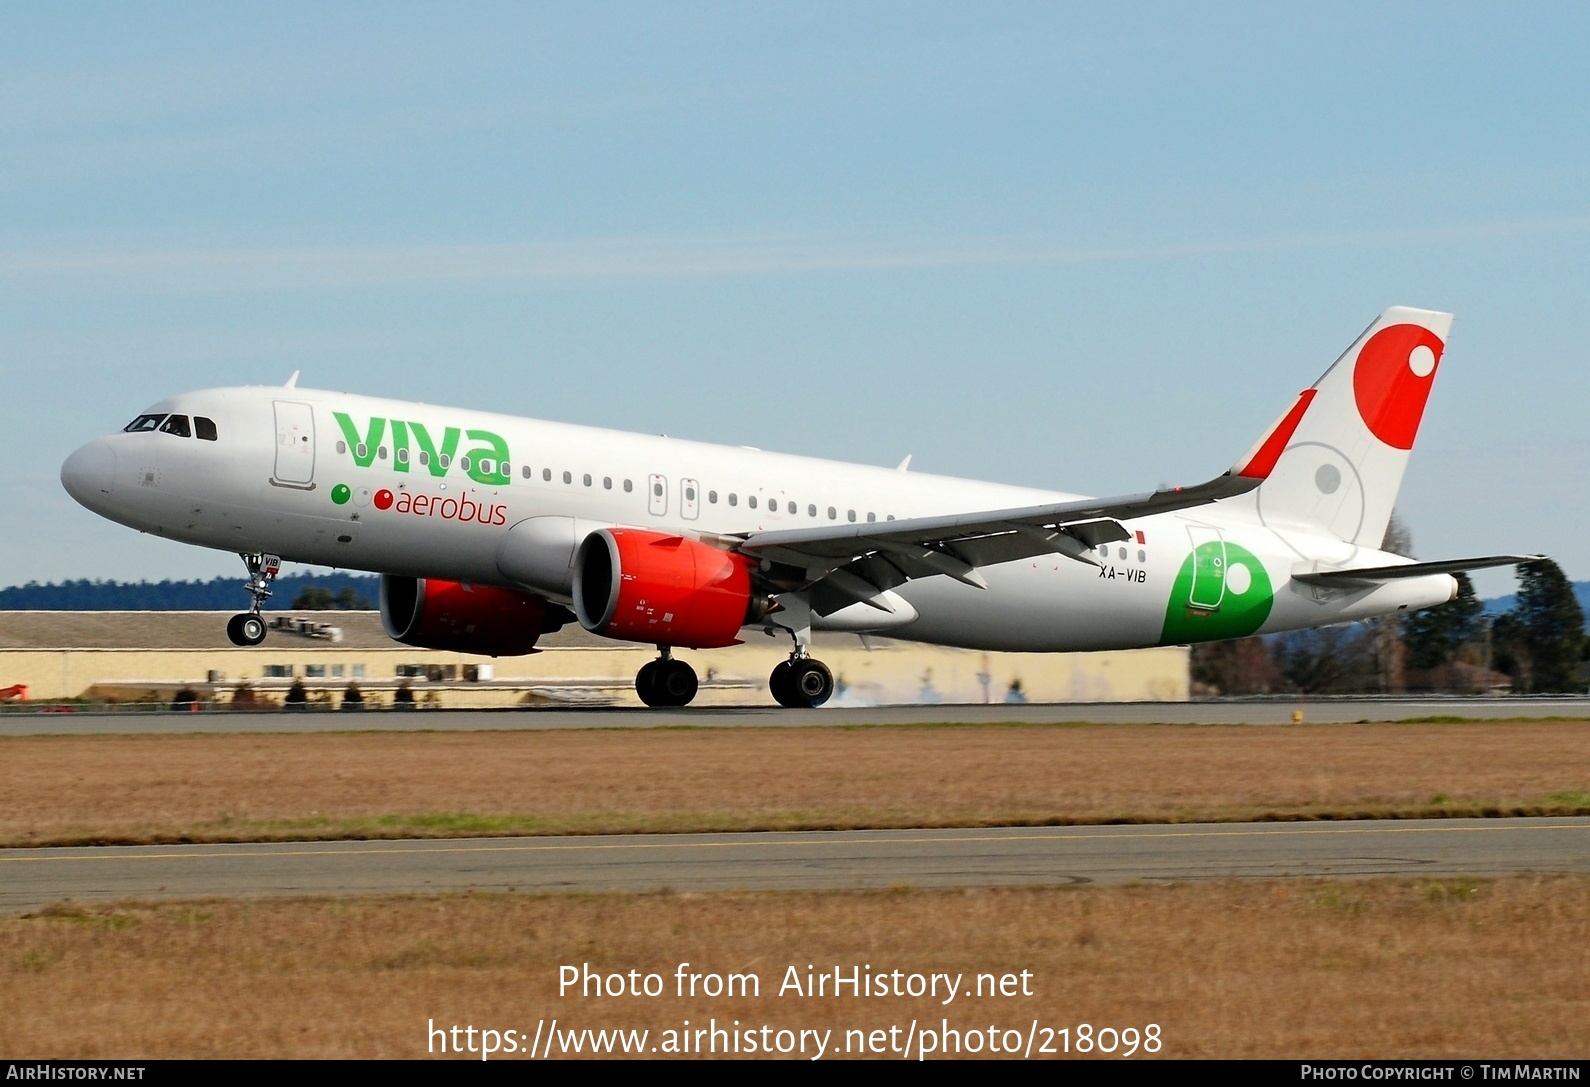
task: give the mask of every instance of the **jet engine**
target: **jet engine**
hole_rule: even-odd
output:
[[[612,528],[595,531],[584,538],[576,558],[573,593],[577,617],[587,630],[606,637],[694,649],[716,648],[739,643],[738,630],[762,617],[762,601],[752,593],[749,559],[687,538],[634,529]]]
[[[558,628],[568,612],[541,597],[499,587],[466,584],[448,580],[382,575],[380,590],[380,610],[386,632],[395,640],[418,647],[494,656],[514,656],[532,653],[540,635]]]

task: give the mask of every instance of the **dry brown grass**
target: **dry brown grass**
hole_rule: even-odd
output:
[[[0,844],[545,833],[608,831],[865,827],[1413,815],[1590,812],[1590,722],[1277,726],[982,726],[525,732],[56,737],[0,739]]]
[[[11,1057],[424,1056],[427,1022],[535,1031],[537,1018],[558,1018],[562,1027],[667,1029],[710,1019],[797,1028],[866,1029],[946,1019],[958,1027],[1161,1024],[1166,1056],[1391,1057],[1585,1057],[1590,1016],[1590,878],[1567,876],[1476,881],[1265,882],[1110,888],[811,894],[484,896],[123,905],[0,919],[0,1051]],[[870,963],[875,971],[1033,972],[1034,998],[959,998],[947,1009],[928,999],[781,998],[774,995],[785,966]],[[558,998],[557,967],[586,962],[605,970],[655,972],[670,980],[680,961],[703,971],[753,971],[763,979],[761,998]]]

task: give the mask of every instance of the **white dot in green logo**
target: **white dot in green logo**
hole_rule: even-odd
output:
[[[1233,562],[1228,570],[1226,577],[1226,587],[1232,593],[1239,596],[1244,594],[1251,588],[1253,579],[1251,572],[1247,566],[1240,562]]]

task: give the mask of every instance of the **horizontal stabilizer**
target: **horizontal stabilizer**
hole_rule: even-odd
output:
[[[1485,557],[1410,563],[1387,566],[1320,571],[1294,574],[1292,579],[1306,584],[1330,586],[1362,585],[1437,574],[1450,574],[1465,571],[1528,563],[1544,559],[1545,555],[1503,555]]]

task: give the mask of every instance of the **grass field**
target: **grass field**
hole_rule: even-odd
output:
[[[0,845],[745,829],[774,829],[1462,815],[1590,813],[1590,725],[1587,721],[1276,726],[957,726],[252,735],[158,735],[0,738]]]
[[[960,1029],[1159,1025],[1165,1056],[1392,1057],[1585,1057],[1590,1009],[1590,878],[1519,878],[1488,881],[1245,882],[1146,887],[881,893],[430,897],[63,907],[0,921],[0,1049],[10,1057],[425,1056],[428,1022],[535,1032],[538,1020],[557,1018],[564,1029],[623,1027],[659,1031],[708,1021],[834,1031],[832,1046],[845,1045],[845,1031],[948,1021]],[[787,966],[962,974],[1030,972],[1033,996],[869,999],[775,996]],[[668,981],[662,997],[558,997],[558,966],[586,963],[604,971],[655,972]],[[680,961],[701,972],[752,972],[761,978],[760,997],[673,996]]]

